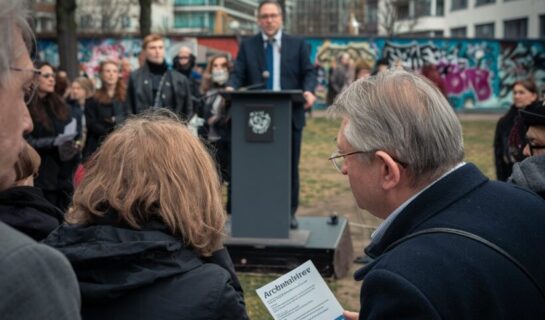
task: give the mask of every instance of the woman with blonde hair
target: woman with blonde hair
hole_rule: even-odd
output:
[[[247,319],[242,292],[229,257],[222,245],[225,216],[221,201],[220,182],[214,163],[205,146],[171,113],[163,110],[133,118],[109,135],[87,164],[86,174],[74,195],[72,206],[67,214],[68,225],[63,225],[47,238],[45,242],[63,252],[72,263],[80,283],[82,302],[82,315],[84,319],[103,319],[115,314],[118,319]]]

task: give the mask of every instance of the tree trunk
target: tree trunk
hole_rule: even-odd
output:
[[[140,33],[142,38],[143,38],[151,33],[151,8],[152,0],[139,0],[140,8]]]
[[[75,20],[76,0],[56,0],[56,17],[57,21],[56,25],[57,31],[57,36],[58,50],[60,61],[60,68],[65,70],[70,78],[73,79],[79,75],[78,56],[77,27]]]

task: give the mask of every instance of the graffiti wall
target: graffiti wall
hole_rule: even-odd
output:
[[[328,75],[335,59],[342,52],[348,52],[354,62],[362,60],[373,66],[377,59],[386,59],[391,66],[398,66],[419,72],[427,65],[433,65],[438,72],[449,101],[456,110],[508,108],[512,102],[511,87],[516,80],[532,77],[538,84],[539,88],[545,88],[545,43],[541,41],[509,41],[466,39],[435,39],[333,38],[307,38],[311,51],[311,60],[315,65],[319,81],[316,90],[320,106],[325,107],[328,84]],[[79,41],[79,57],[82,72],[92,77],[96,74],[100,62],[106,59],[113,59],[124,63],[134,69],[139,66],[138,60],[142,41],[138,39],[84,39]],[[235,37],[196,37],[198,38],[167,39],[166,44],[168,61],[175,56],[180,46],[189,46],[197,54],[199,63],[204,65],[210,55],[222,52],[235,56],[238,46]],[[57,43],[51,40],[40,40],[38,44],[38,57],[58,66]]]
[[[532,77],[538,84],[539,88],[545,87],[545,43],[538,41],[527,41],[519,42],[488,40],[454,39],[337,39],[310,39],[311,57],[317,67],[319,79],[317,91],[321,101],[324,101],[327,91],[327,76],[335,58],[341,52],[349,53],[353,61],[364,60],[373,63],[379,59],[386,59],[391,66],[398,66],[418,72],[426,65],[432,65],[437,69],[451,105],[457,110],[472,109],[488,109],[507,108],[512,104],[511,87],[516,80]]]
[[[91,77],[95,77],[101,61],[108,60],[118,61],[127,66],[127,69],[135,69],[139,67],[139,58],[141,50],[141,40],[136,38],[132,39],[83,39],[78,41],[78,59],[81,63],[80,64],[81,73]],[[192,38],[174,39],[166,39],[165,43],[167,63],[171,63],[173,58],[177,53],[180,47],[185,46],[191,48],[193,52],[197,54],[197,62],[200,64],[206,64],[207,59],[212,55],[220,53],[231,55],[238,50],[238,44],[236,39],[232,37],[199,38],[191,37]],[[47,61],[56,66],[59,65],[58,48],[56,41],[50,40],[38,40],[38,59]]]

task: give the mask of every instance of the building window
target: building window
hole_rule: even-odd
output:
[[[131,27],[131,19],[130,17],[125,15],[125,16],[122,17],[121,21],[121,25],[123,29],[126,29]]]
[[[527,28],[528,20],[527,18],[524,18],[520,19],[508,20],[504,21],[504,38],[527,38]]]
[[[191,12],[183,12],[175,14],[175,19],[174,23],[176,28],[196,28],[203,29],[207,27],[205,24],[206,19],[205,18],[205,13]]]
[[[175,0],[174,5],[183,6],[190,6],[203,5],[207,5],[206,0]]]
[[[397,19],[401,20],[406,19],[408,19],[410,16],[409,6],[409,2],[399,1],[401,2],[397,3],[395,8],[397,15]]]
[[[463,9],[466,9],[467,7],[467,0],[452,0],[451,7],[451,11]]]
[[[494,38],[495,36],[495,27],[494,23],[486,23],[488,24],[483,24],[475,25],[475,37],[478,38]]]
[[[365,23],[376,23],[378,20],[378,3],[376,2],[370,2],[370,1],[366,3],[366,10],[364,11],[365,17]]]
[[[467,27],[463,26],[465,27],[461,27],[453,28],[450,30],[450,33],[452,38],[465,38],[467,35]]]
[[[539,37],[541,38],[545,38],[545,15],[541,15],[540,17],[539,15]]]
[[[479,6],[489,4],[495,3],[497,1],[495,0],[476,0],[475,5],[475,6]]]
[[[444,0],[436,0],[436,16],[444,16]]]
[[[79,27],[83,29],[89,29],[93,27],[93,20],[92,15],[86,14],[88,15],[82,15],[80,18],[80,20]]]
[[[431,14],[431,0],[423,0],[419,1],[415,1],[415,16],[417,17],[430,16]]]

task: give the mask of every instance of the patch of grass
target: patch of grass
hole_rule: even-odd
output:
[[[496,120],[468,120],[462,121],[465,149],[465,161],[474,163],[485,175],[492,179],[495,179],[495,174],[493,148],[494,133],[496,124]]]
[[[327,200],[345,192],[350,192],[347,179],[335,170],[327,159],[336,148],[334,140],[340,125],[340,119],[318,118],[312,118],[307,120],[307,125],[304,131],[300,169],[301,185],[300,200],[301,206],[310,207],[318,200]],[[465,161],[475,163],[489,178],[495,178],[493,158],[493,138],[496,120],[462,120],[465,146]],[[244,274],[239,274],[245,293],[247,309],[251,319],[260,320],[266,320],[273,319],[257,296],[255,290],[278,277],[278,275]],[[359,289],[352,292],[345,290],[343,294],[336,295],[342,305],[347,306],[347,301],[359,296]],[[326,280],[333,292],[337,294],[340,285],[337,280]]]

